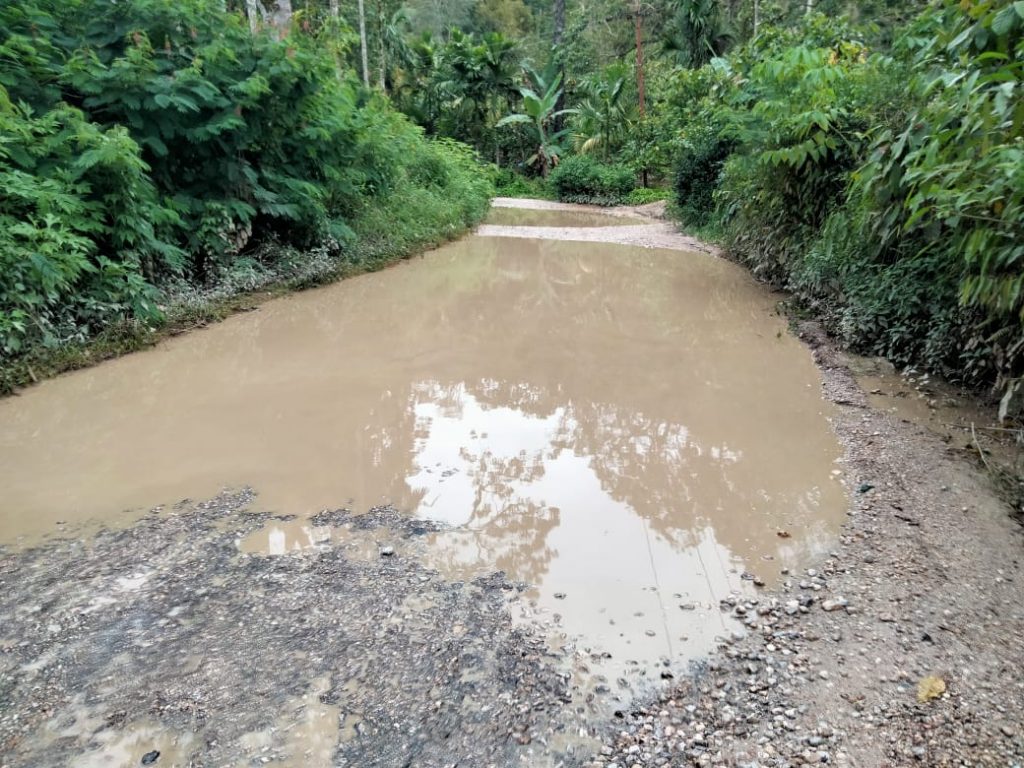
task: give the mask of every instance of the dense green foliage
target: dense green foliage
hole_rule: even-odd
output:
[[[342,264],[403,256],[416,246],[453,236],[482,215],[491,188],[469,151],[446,140],[427,141],[418,129],[339,67],[330,40],[343,39],[335,24],[305,31],[269,30],[253,34],[241,15],[223,11],[213,0],[19,0],[0,7],[0,354],[12,357],[37,344],[52,346],[86,339],[111,322],[125,317],[155,323],[175,296],[332,272]]]
[[[678,72],[666,98],[662,126],[675,143],[677,204],[684,222],[723,235],[731,252],[764,278],[785,286],[826,320],[831,330],[855,348],[970,382],[996,381],[1011,394],[1024,370],[1024,208],[1024,100],[1022,96],[1024,4],[1003,0],[943,1],[922,14],[888,50],[871,48],[878,31],[814,15],[797,29],[769,29],[724,58],[714,59],[702,69]]]
[[[539,177],[529,177],[509,169],[498,169],[495,174],[494,182],[496,195],[504,197],[514,197],[540,199],[555,199],[555,195],[547,179]]]
[[[713,195],[724,164],[732,152],[734,145],[733,141],[711,125],[694,125],[679,148],[675,171],[675,190],[679,208],[679,214],[684,223],[698,225],[706,221],[714,209]]]

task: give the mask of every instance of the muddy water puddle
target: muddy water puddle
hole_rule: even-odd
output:
[[[34,748],[44,750],[59,742],[76,746],[78,753],[72,765],[84,768],[105,768],[150,765],[186,768],[194,764],[193,756],[205,740],[216,736],[205,733],[202,726],[197,724],[194,730],[175,730],[150,717],[120,721],[124,713],[112,715],[100,702],[85,703],[78,695],[30,737]],[[358,713],[342,711],[340,707],[327,702],[331,679],[326,676],[312,681],[309,692],[280,701],[280,715],[265,727],[240,735],[237,747],[240,757],[233,765],[239,768],[270,763],[281,768],[326,768],[334,764],[333,758],[339,743],[354,739],[361,718]]]
[[[614,216],[602,213],[581,210],[545,209],[538,210],[534,209],[496,206],[491,209],[483,223],[490,225],[505,226],[564,227],[596,227],[641,225],[651,223],[646,220],[633,216]]]
[[[1024,476],[1024,454],[1017,439],[1018,430],[1012,424],[1001,424],[998,419],[998,409],[995,403],[984,404],[978,396],[914,370],[896,372],[891,364],[883,360],[847,355],[844,360],[852,370],[872,407],[935,433],[951,448],[977,456],[984,455],[984,462],[992,461],[1012,476]]]
[[[361,558],[380,557],[380,547],[393,546],[393,556],[419,556],[451,578],[465,579],[498,569],[531,586],[511,606],[518,621],[541,622],[566,643],[629,665],[684,659],[705,652],[726,630],[717,602],[732,591],[754,591],[753,577],[768,584],[830,546],[846,509],[837,445],[809,352],[789,335],[769,296],[737,266],[707,255],[609,244],[471,237],[391,269],[265,304],[258,310],[122,359],[41,384],[0,404],[0,542],[33,541],[66,525],[127,524],[153,505],[210,496],[225,486],[253,486],[259,493],[257,508],[296,518],[272,523],[241,542],[242,550],[273,555],[339,545]],[[410,543],[379,541],[312,524],[307,518],[324,508],[364,509],[383,503],[448,527]]]
[[[187,768],[191,763],[190,756],[198,741],[195,734],[188,732],[176,733],[164,727],[154,719],[146,718],[124,724],[111,722],[109,715],[102,707],[88,705],[81,696],[76,696],[33,735],[34,742],[43,748],[56,742],[77,743],[81,747],[74,766],[84,768],[108,768],[112,766],[130,766],[156,764],[173,768]]]

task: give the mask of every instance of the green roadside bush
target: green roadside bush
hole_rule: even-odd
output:
[[[734,149],[735,142],[723,136],[718,128],[710,126],[694,126],[681,144],[676,163],[675,197],[681,222],[690,227],[703,227],[708,223],[714,210],[714,193],[718,186],[724,164]]]
[[[624,166],[601,163],[586,153],[569,157],[561,161],[550,174],[548,178],[560,201],[609,206],[619,204],[635,187],[635,178],[632,170]]]
[[[495,195],[501,197],[547,199],[555,199],[556,195],[547,179],[539,177],[528,177],[511,169],[494,167],[493,172],[493,180]]]
[[[656,187],[640,187],[633,190],[621,200],[623,205],[639,206],[670,199],[672,198],[672,190],[666,188]]]
[[[672,140],[677,142],[676,202],[684,223],[720,232],[731,253],[764,279],[791,290],[796,299],[824,319],[830,330],[853,348],[968,382],[995,384],[1004,395],[1004,409],[1021,393],[1024,356],[1024,103],[1024,6],[1007,0],[983,0],[968,4],[941,0],[905,31],[889,54],[873,53],[863,41],[872,35],[823,17],[808,17],[802,30],[765,30],[754,41],[698,71],[678,77],[666,102],[675,109]]]
[[[38,116],[25,104],[14,106],[0,85],[0,239],[0,360],[37,340],[54,341],[62,334],[84,339],[112,316],[133,315],[150,321],[158,316],[155,290],[142,276],[158,262],[179,263],[185,255],[167,240],[176,215],[161,205],[156,187],[149,178],[139,147],[123,127],[104,128],[87,121],[80,110],[61,104]]]

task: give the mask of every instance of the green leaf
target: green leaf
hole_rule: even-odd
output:
[[[992,21],[991,28],[994,33],[1001,36],[1008,34],[1014,27],[1017,21],[1015,8],[1010,5],[998,12]]]

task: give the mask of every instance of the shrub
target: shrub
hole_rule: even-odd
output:
[[[622,201],[623,204],[633,206],[639,206],[670,199],[673,193],[668,188],[650,187],[633,189]]]
[[[787,284],[806,306],[820,314],[828,330],[856,351],[884,356],[900,366],[916,365],[960,379],[973,366],[978,353],[971,338],[977,314],[958,303],[959,281],[958,264],[936,254],[892,261],[877,259],[871,240],[863,236],[867,209],[850,205],[834,212],[818,237],[808,245],[803,256],[792,265]]]
[[[869,211],[858,232],[887,263],[924,260],[941,263],[958,280],[958,301],[973,312],[971,349],[989,349],[988,360],[975,359],[960,372],[971,380],[995,373],[1006,394],[1005,409],[1024,372],[1024,145],[1020,129],[1024,119],[1024,103],[1019,96],[1024,82],[1024,6],[1005,0],[988,0],[968,6],[950,1],[921,19],[908,37],[919,74],[917,82],[920,106],[898,126],[877,131],[869,160],[857,175],[850,195]]]
[[[494,176],[495,195],[502,197],[547,199],[555,199],[555,194],[547,180],[540,177],[528,177],[509,169],[495,169]]]
[[[152,320],[158,316],[154,292],[142,275],[179,264],[184,254],[160,238],[177,218],[173,211],[161,206],[138,147],[122,127],[103,129],[86,121],[78,110],[62,105],[36,118],[28,107],[13,107],[0,85],[0,132],[5,139],[0,145],[0,201],[0,355],[16,353],[35,342],[52,346],[70,338],[87,336],[109,319],[129,314]]]
[[[801,28],[766,30],[728,58],[676,78],[668,104],[678,130],[677,193],[681,215],[688,224],[721,228],[730,251],[761,277],[788,288],[850,346],[970,382],[994,382],[1004,390],[1004,408],[1024,392],[1024,147],[1021,143],[1024,9],[1013,0],[936,1],[899,40],[892,56],[872,54],[863,42],[871,36],[815,15]]]
[[[550,173],[549,180],[557,194],[559,201],[604,205],[617,205],[634,189],[634,173],[625,166],[602,164],[589,155],[575,155],[564,160]]]
[[[735,148],[735,141],[725,137],[713,126],[696,125],[682,142],[680,151],[676,162],[675,195],[680,217],[684,224],[697,227],[707,224],[714,209],[714,193],[718,186],[724,163]]]

